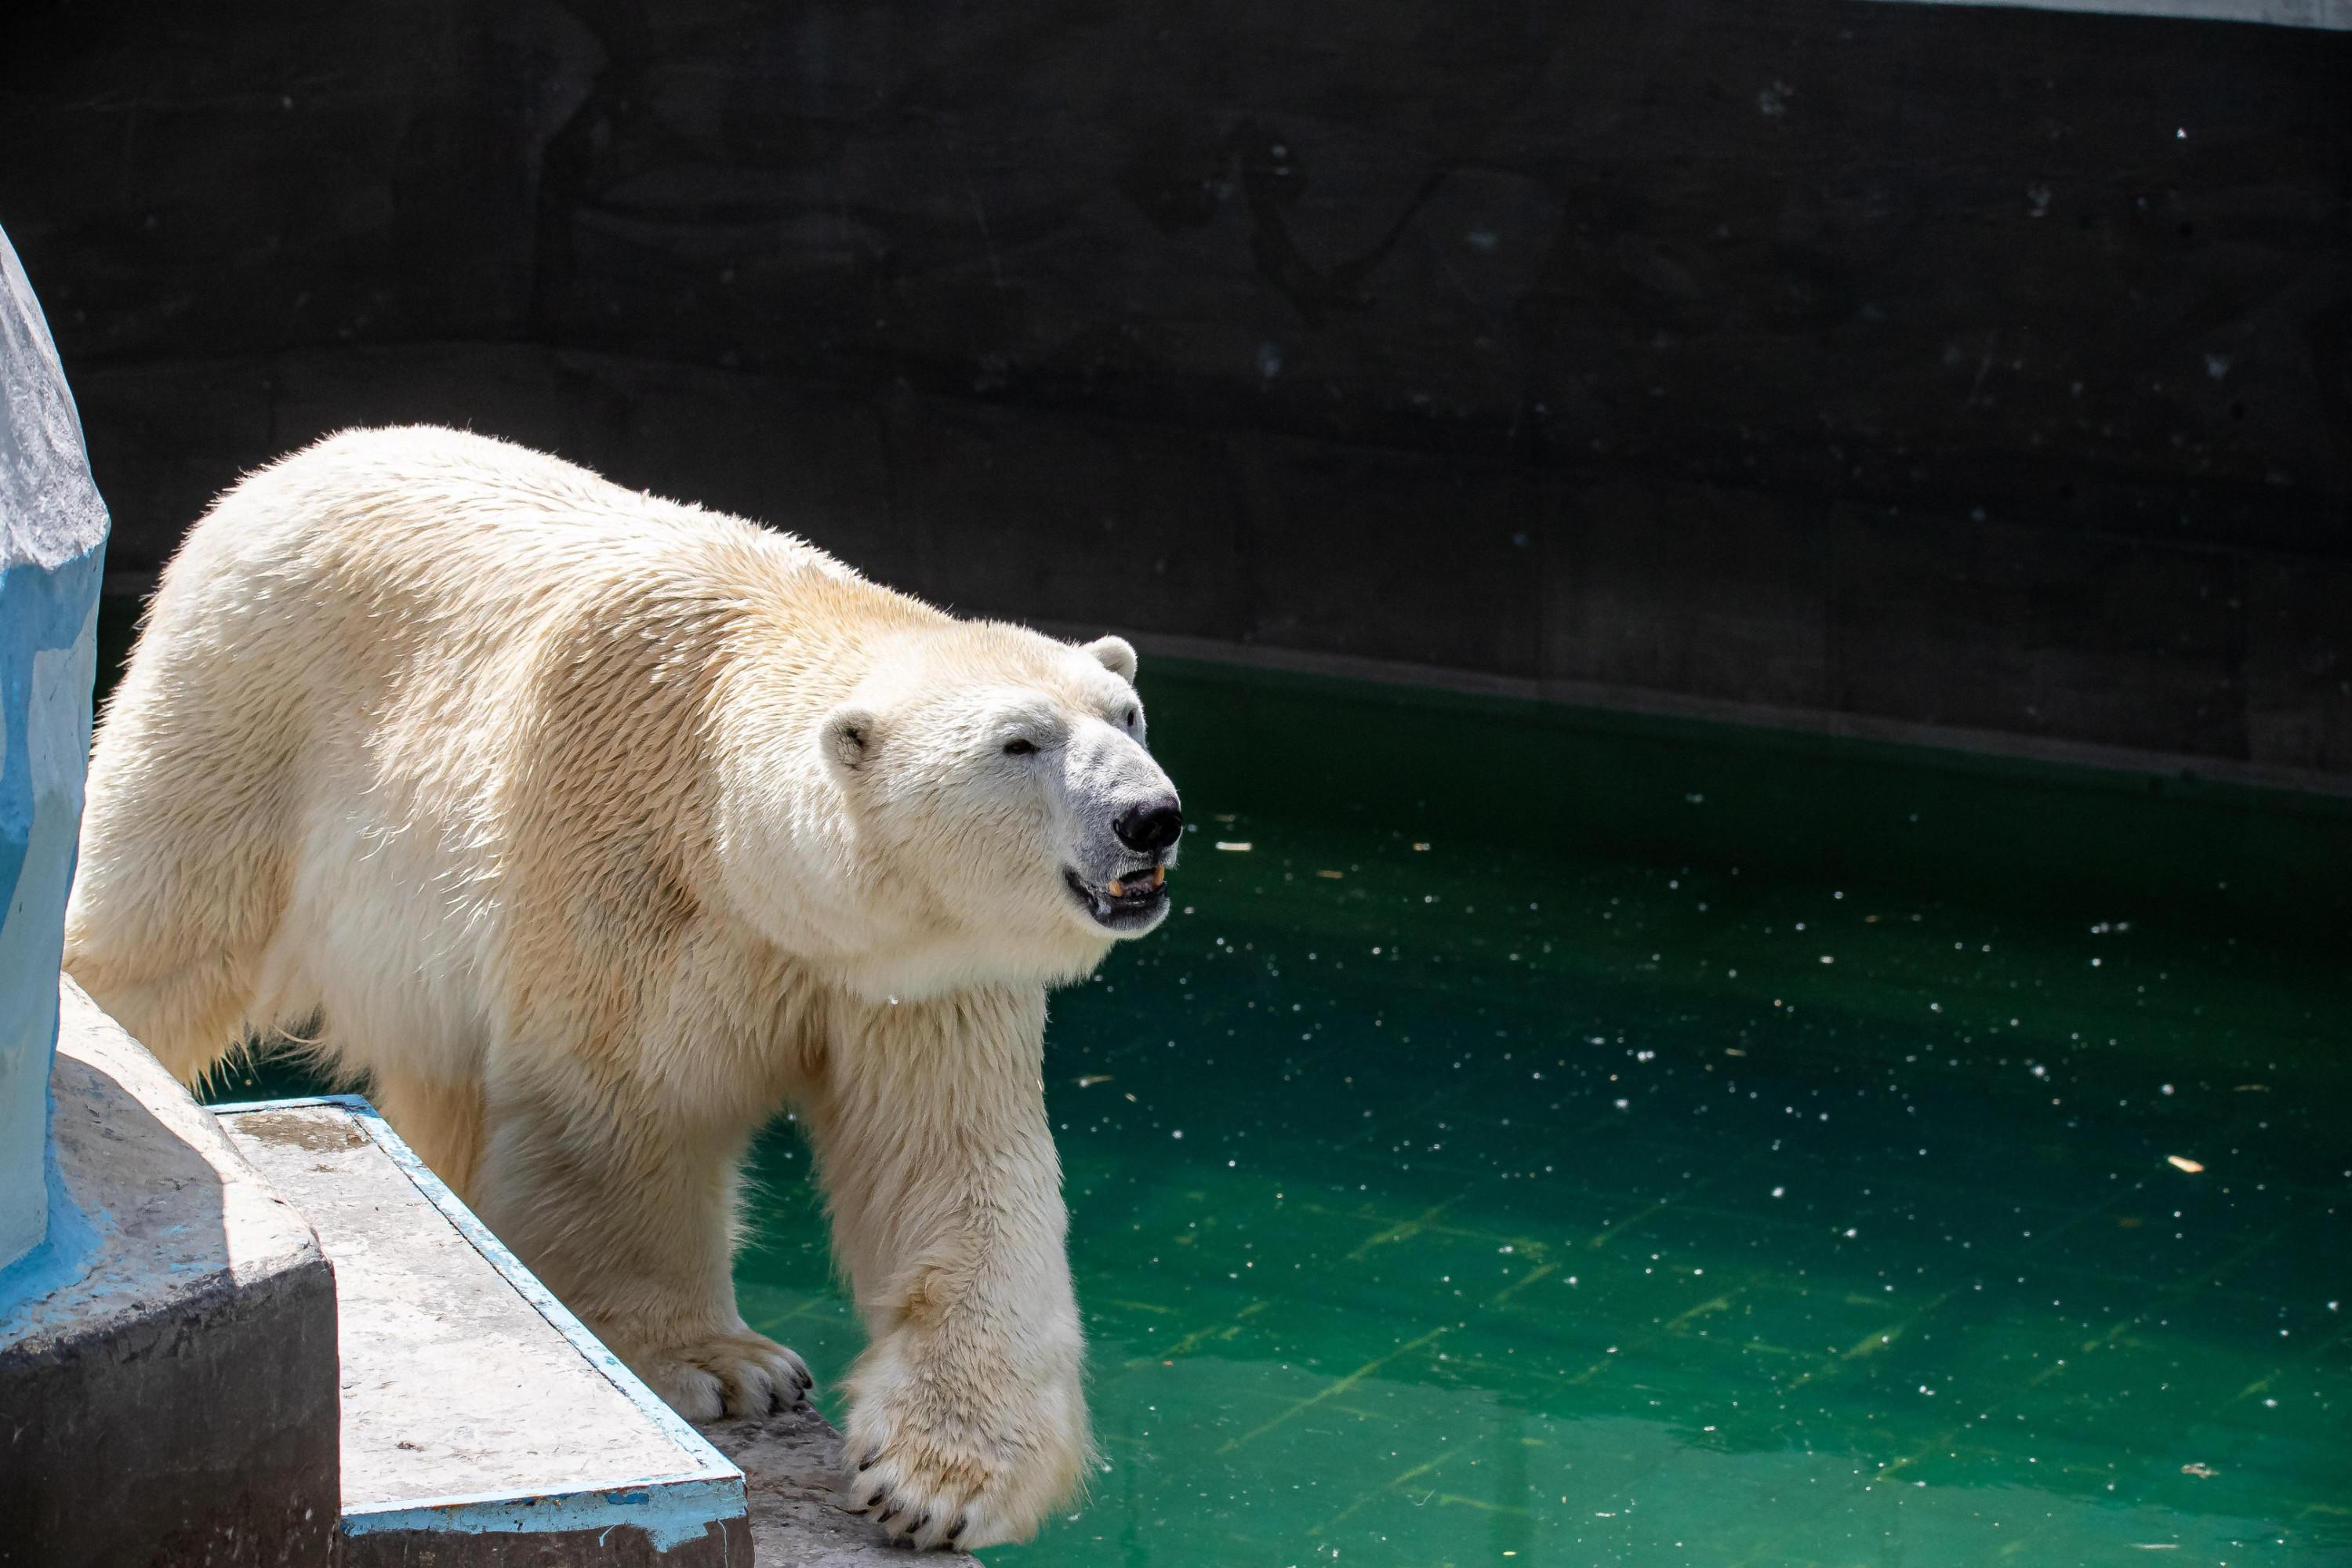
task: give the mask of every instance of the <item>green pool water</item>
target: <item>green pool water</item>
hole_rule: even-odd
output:
[[[2341,874],[2352,857],[2345,803],[1625,718],[1566,714],[1197,669],[1146,672],[1155,737],[1195,821],[1176,880],[1181,913],[1055,1005],[1047,1053],[1048,1100],[1065,1159],[1102,1464],[1087,1503],[992,1564],[1857,1564],[2352,1563],[2352,1073]],[[782,1127],[761,1144],[757,1239],[738,1268],[745,1313],[837,1378],[861,1340],[835,1289],[804,1148]]]
[[[1180,914],[1055,1003],[1046,1054],[1103,1461],[1088,1499],[1027,1545],[987,1552],[994,1565],[1862,1564],[2352,1563],[2352,802],[1162,664],[1145,668],[1155,740],[1194,822],[1175,881]],[[826,1409],[862,1339],[835,1284],[805,1148],[784,1122],[759,1143],[752,1239],[737,1268],[744,1314],[809,1358]]]

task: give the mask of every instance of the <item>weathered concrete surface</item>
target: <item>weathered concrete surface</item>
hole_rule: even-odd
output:
[[[943,1568],[977,1562],[963,1552],[934,1552],[917,1557],[891,1542],[880,1527],[864,1517],[843,1511],[837,1489],[842,1477],[839,1433],[813,1409],[804,1408],[760,1419],[738,1418],[705,1425],[702,1432],[744,1472],[758,1568],[868,1568],[919,1561]]]
[[[380,1533],[344,1542],[339,1568],[743,1568],[751,1562],[748,1528],[740,1520],[728,1527],[711,1526],[709,1540],[663,1550],[653,1547],[643,1531],[627,1526],[609,1526],[596,1531],[494,1535],[424,1531]]]
[[[341,1352],[341,1516],[345,1568],[542,1568],[587,1563],[625,1568],[751,1568],[742,1482],[729,1465],[598,1345],[432,1176],[361,1100],[221,1109],[217,1116],[232,1141],[310,1221],[336,1272]]]
[[[134,1565],[315,1565],[332,1552],[337,1508],[338,1412],[334,1279],[309,1227],[231,1146],[211,1117],[69,980],[61,984],[61,1031],[53,1078],[58,1158],[65,1193],[96,1229],[93,1256],[79,1278],[0,1318],[0,1564],[24,1568],[131,1568]]]
[[[89,475],[73,402],[37,301],[5,234],[0,233],[0,1320],[16,1301],[59,1284],[80,1261],[87,1230],[69,1214],[49,1233],[55,1173],[47,1138],[63,914],[77,841],[91,719],[95,624],[108,519]]]
[[[2352,34],[2130,16],[1827,0],[1662,0],[1640,6],[1271,4],[966,11],[926,5],[356,0],[330,11],[260,0],[189,37],[163,0],[24,9],[0,26],[0,139],[45,154],[0,163],[0,203],[49,286],[129,566],[152,570],[214,489],[292,444],[339,424],[422,416],[515,436],[647,485],[804,529],[887,580],[966,608],[1465,672],[2352,774]]]

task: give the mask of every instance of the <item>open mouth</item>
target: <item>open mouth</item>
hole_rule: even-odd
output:
[[[1136,868],[1097,886],[1085,880],[1075,870],[1065,868],[1064,879],[1068,888],[1098,924],[1113,930],[1129,929],[1153,921],[1168,903],[1165,867],[1153,865]]]

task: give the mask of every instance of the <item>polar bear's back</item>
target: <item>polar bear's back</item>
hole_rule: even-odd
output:
[[[163,579],[159,611],[183,592],[200,593],[215,613],[308,614],[346,605],[364,616],[375,638],[461,621],[486,641],[500,641],[569,602],[608,586],[634,592],[706,571],[773,578],[808,570],[849,581],[856,575],[814,547],[724,515],[625,489],[563,459],[469,433],[428,426],[343,431],[246,478],[197,524]]]
[[[600,826],[562,788],[625,780],[638,794],[597,808],[639,822],[690,789],[675,766],[691,752],[695,685],[666,671],[709,673],[712,647],[747,623],[784,627],[935,616],[786,534],[617,487],[574,465],[461,431],[417,427],[344,432],[249,476],[216,501],[165,570],[97,742],[85,827],[82,963],[94,974],[142,967],[176,947],[254,950],[250,1024],[326,1014],[373,1040],[399,1039],[454,1072],[490,1007],[502,883],[530,859],[524,802],[571,840],[589,840]],[[235,912],[234,930],[175,932],[142,925],[141,909]],[[160,1037],[214,1042],[229,1027],[194,1005],[152,1025]],[[423,925],[400,913],[422,907],[444,912]],[[119,954],[99,951],[101,925]]]
[[[459,430],[414,426],[343,431],[245,478],[199,521],[163,575],[126,685],[126,700],[161,680],[182,687],[177,704],[204,690],[247,710],[257,742],[292,723],[307,748],[383,742],[386,723],[429,721],[470,708],[473,725],[502,717],[532,665],[568,657],[562,644],[586,628],[657,614],[657,606],[803,597],[822,584],[836,617],[843,600],[907,603],[798,539],[699,508],[624,489],[562,459]]]

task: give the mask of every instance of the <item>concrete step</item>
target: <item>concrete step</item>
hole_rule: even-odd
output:
[[[61,984],[58,1047],[50,1079],[55,1142],[48,1247],[24,1261],[38,1277],[0,1272],[0,1568],[133,1568],[142,1564],[237,1564],[254,1568],[312,1568],[332,1557],[337,1499],[337,1322],[334,1277],[310,1229],[167,1071],[68,979]]]
[[[309,1221],[335,1272],[341,1374],[341,1516],[345,1568],[557,1568],[572,1563],[672,1568],[751,1568],[753,1549],[742,1474],[656,1397],[556,1301],[417,1159],[363,1100],[346,1096],[220,1107],[216,1114],[233,1143]]]

